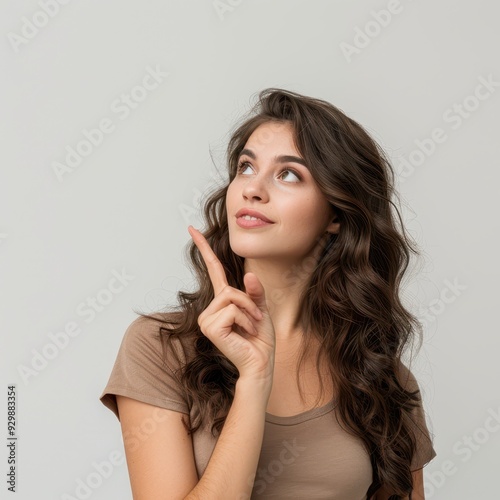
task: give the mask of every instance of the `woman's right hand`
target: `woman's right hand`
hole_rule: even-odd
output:
[[[247,272],[244,277],[245,291],[229,286],[221,263],[202,234],[192,226],[188,226],[188,230],[201,254],[207,267],[214,290],[214,298],[205,310],[198,316],[198,324],[202,332],[237,368],[239,372],[240,379],[249,379],[269,384],[269,391],[272,385],[275,355],[275,330],[267,307],[264,288],[255,274]]]

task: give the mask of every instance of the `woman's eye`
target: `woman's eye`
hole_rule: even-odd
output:
[[[250,166],[248,162],[243,162],[239,164],[237,170],[240,174],[241,173],[245,170]]]
[[[282,171],[280,175],[281,177],[284,173],[288,173],[293,175],[296,179],[297,180],[291,182],[300,182],[301,179],[300,178],[294,171],[289,169],[286,169]]]
[[[279,175],[280,178],[283,178],[284,174],[291,174],[295,177],[294,181],[292,177],[290,182],[300,182],[301,178],[298,173],[297,174],[294,170],[288,169],[284,169]],[[238,165],[237,170],[238,173],[243,174],[247,169],[251,167],[250,163],[246,162],[243,162]]]

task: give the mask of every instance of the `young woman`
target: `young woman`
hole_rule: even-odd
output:
[[[140,316],[128,327],[101,401],[117,415],[121,425],[134,500],[214,499],[324,499],[353,500],[424,499],[422,468],[436,455],[426,424],[418,385],[402,357],[422,325],[401,303],[398,288],[416,247],[408,238],[394,202],[393,170],[381,149],[359,124],[328,102],[275,88],[261,91],[258,105],[233,134],[228,144],[228,182],[209,196],[204,205],[206,227],[203,233],[189,226],[192,242],[188,251],[198,278],[199,288],[193,292],[178,292],[179,305],[165,312]]]

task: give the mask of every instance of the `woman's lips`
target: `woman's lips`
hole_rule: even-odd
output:
[[[250,228],[268,226],[272,224],[272,223],[264,221],[261,219],[248,219],[244,217],[246,216],[241,216],[236,218],[236,223],[241,227],[246,228]]]
[[[273,221],[271,220],[265,215],[254,209],[248,207],[244,207],[239,210],[238,211],[235,215],[237,218],[247,216],[257,218],[269,223],[273,223]]]

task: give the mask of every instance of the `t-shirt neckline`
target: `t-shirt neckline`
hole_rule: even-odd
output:
[[[298,414],[290,416],[279,416],[271,414],[267,412],[265,414],[265,421],[271,423],[281,425],[293,425],[304,422],[323,415],[333,410],[335,406],[335,399],[333,399],[326,404],[320,407],[310,409]]]

